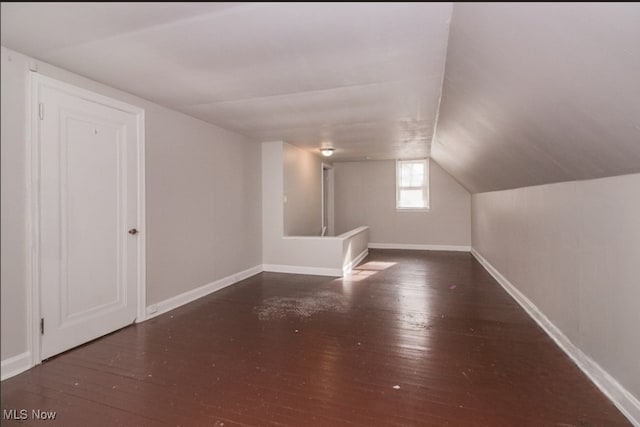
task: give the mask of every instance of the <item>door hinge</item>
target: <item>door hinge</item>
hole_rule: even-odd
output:
[[[41,318],[40,321],[40,330],[42,336],[44,333],[44,318]]]
[[[40,120],[43,120],[44,118],[44,107],[43,103],[39,103],[39,116]]]

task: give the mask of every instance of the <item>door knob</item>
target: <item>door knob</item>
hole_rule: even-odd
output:
[[[128,233],[132,235],[136,235],[138,232],[139,231],[135,228],[133,228],[129,230]]]

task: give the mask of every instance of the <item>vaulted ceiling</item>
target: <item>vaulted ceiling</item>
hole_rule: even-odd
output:
[[[316,148],[326,144],[337,148],[335,161],[418,157],[430,155],[473,193],[561,181],[640,172],[640,6],[636,4],[538,4],[345,3],[1,3],[1,27],[2,45],[217,125],[242,133],[257,141],[282,140],[304,147]]]
[[[296,3],[202,4],[198,3],[22,4],[2,3],[2,44],[42,60],[220,126],[242,133],[258,141],[283,140],[299,146],[318,148],[323,144],[336,146],[336,159],[352,159],[427,156],[433,134],[443,77],[451,4],[363,3]]]
[[[451,26],[445,76],[436,137],[432,147],[432,157],[472,192],[485,191],[640,172],[640,4],[517,3],[455,4]]]

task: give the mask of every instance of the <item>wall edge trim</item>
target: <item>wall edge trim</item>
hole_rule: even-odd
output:
[[[487,260],[474,248],[471,248],[471,253],[484,268],[525,311],[578,367],[601,392],[605,394],[631,423],[636,426],[640,426],[640,401],[627,390],[612,376],[597,363],[584,353],[564,335],[560,329],[554,325],[538,307],[522,293]]]
[[[345,266],[343,268],[343,272],[342,270],[343,275],[347,275],[348,274],[363,260],[367,257],[369,252],[367,248],[361,252],[361,253]]]
[[[371,249],[391,249],[414,250],[448,251],[467,252],[471,252],[471,246],[459,245],[442,245],[420,244],[389,243],[369,243],[368,248]]]
[[[264,272],[288,273],[291,274],[300,274],[324,276],[340,277],[344,274],[341,268],[327,268],[319,267],[297,266],[291,265],[269,264],[263,264],[262,268]]]
[[[147,306],[146,311],[147,312],[145,320],[149,320],[215,292],[241,281],[260,273],[263,271],[262,265],[258,265],[247,269],[227,276],[199,287],[182,293],[157,303]]]
[[[1,361],[0,364],[1,375],[0,376],[2,381],[17,375],[29,369],[33,366],[32,361],[31,353],[28,351],[22,353],[15,356],[10,357]]]

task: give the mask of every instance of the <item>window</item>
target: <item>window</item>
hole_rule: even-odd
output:
[[[424,211],[429,209],[429,166],[427,158],[419,160],[398,160],[396,164],[396,210],[420,210]]]

